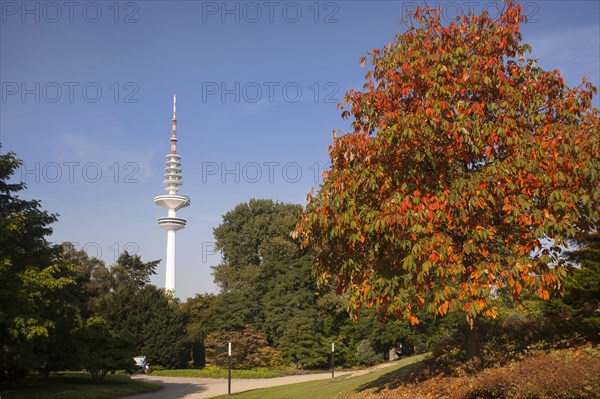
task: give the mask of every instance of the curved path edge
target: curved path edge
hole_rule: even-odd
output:
[[[163,389],[151,393],[147,393],[130,396],[120,399],[202,399],[228,394],[227,379],[180,377],[154,376],[150,375],[133,375],[132,379],[155,383],[162,385]],[[231,390],[232,394],[256,389],[265,388],[326,379],[331,377],[331,373],[321,373],[317,374],[310,374],[263,379],[236,379],[232,380]],[[334,373],[336,377],[354,373],[341,371]]]

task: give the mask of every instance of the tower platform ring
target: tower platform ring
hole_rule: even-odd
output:
[[[170,230],[177,231],[181,229],[185,228],[186,224],[187,221],[185,219],[174,217],[161,217],[163,218],[158,218],[158,222],[159,226],[160,227],[166,230]]]
[[[190,198],[187,196],[178,195],[174,194],[164,194],[166,195],[161,195],[154,197],[154,203],[164,208],[178,210],[185,207],[189,206],[191,202]]]

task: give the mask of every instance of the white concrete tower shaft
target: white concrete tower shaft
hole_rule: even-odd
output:
[[[177,153],[177,132],[176,109],[176,97],[174,94],[173,101],[173,109],[171,141],[171,151],[166,156],[164,181],[165,189],[168,194],[155,197],[154,202],[168,211],[167,217],[159,218],[158,221],[159,226],[167,231],[166,279],[165,284],[166,290],[175,294],[176,272],[176,231],[184,228],[186,224],[186,220],[176,216],[176,211],[190,205],[190,198],[186,196],[178,195],[179,187],[183,184],[181,173],[181,158]]]

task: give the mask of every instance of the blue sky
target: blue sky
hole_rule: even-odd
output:
[[[169,146],[172,93],[178,94],[178,151],[182,157],[184,184],[180,193],[191,197],[192,205],[177,214],[189,221],[186,229],[177,233],[177,296],[183,299],[199,293],[215,291],[210,266],[219,263],[220,256],[214,252],[212,231],[220,222],[223,214],[253,197],[303,204],[306,193],[319,186],[320,174],[327,165],[327,152],[332,130],[348,129],[335,106],[349,88],[360,89],[367,70],[359,67],[359,58],[372,49],[382,47],[405,28],[397,22],[417,1],[237,1],[26,2],[1,0],[0,5],[0,140],[3,152],[15,151],[25,164],[16,176],[29,186],[23,197],[41,199],[44,209],[61,214],[51,239],[56,242],[69,241],[112,264],[123,248],[140,255],[146,260],[163,259],[166,251],[166,233],[157,226],[156,218],[166,216],[165,210],[153,204],[153,197],[165,193],[162,184],[164,162]],[[583,75],[600,87],[600,3],[596,1],[522,1],[525,13],[531,21],[523,27],[524,41],[533,45],[533,55],[545,69],[560,69],[570,86],[579,84]],[[496,4],[482,1],[429,1],[429,5],[441,4],[446,21],[457,14],[457,9],[496,12]],[[152,282],[164,287],[164,261]]]

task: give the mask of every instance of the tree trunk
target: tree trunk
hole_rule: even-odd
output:
[[[192,347],[192,352],[193,366],[196,367],[205,367],[206,365],[206,354],[205,347],[203,342],[195,342]]]
[[[480,341],[481,337],[478,319],[467,316],[467,320],[470,328],[467,340],[467,360],[480,359]]]

